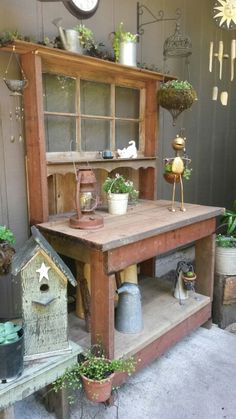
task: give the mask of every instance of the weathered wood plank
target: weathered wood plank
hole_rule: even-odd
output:
[[[212,302],[213,297],[214,277],[215,255],[215,234],[211,234],[215,232],[215,220],[212,220],[212,224],[213,228],[212,232],[208,231],[210,235],[206,236],[195,242],[195,248],[196,270],[197,276],[196,287],[196,291],[204,294],[209,296]],[[207,235],[207,230],[205,234]]]
[[[236,303],[236,276],[232,276],[230,277],[226,277],[224,283],[223,304],[231,304]]]
[[[52,357],[42,360],[35,361],[24,364],[24,369],[22,375],[17,379],[12,382],[4,384],[0,384],[0,409],[4,409],[18,401],[24,399],[38,390],[53,382],[58,377],[63,374],[66,368],[72,366],[77,360],[77,355],[82,352],[82,348],[73,342],[70,342],[72,352],[66,355]]]

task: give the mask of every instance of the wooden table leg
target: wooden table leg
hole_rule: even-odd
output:
[[[84,264],[80,263],[81,262],[76,261],[76,277],[78,285],[80,288],[82,302],[85,320],[86,328],[86,329],[89,333],[91,329],[91,323],[90,302],[90,295],[88,287],[87,281],[84,275]]]
[[[115,293],[114,285],[115,283],[114,276],[109,276],[104,273],[105,265],[104,254],[96,250],[92,250],[91,253],[91,344],[101,343],[107,357],[113,360],[114,356],[114,291]]]
[[[195,247],[196,271],[197,275],[196,288],[196,292],[203,294],[210,297],[212,302],[213,297],[214,277],[215,253],[215,235],[213,234],[197,241],[196,240]]]
[[[11,406],[1,411],[0,412],[0,419],[14,419],[14,406],[15,405]]]

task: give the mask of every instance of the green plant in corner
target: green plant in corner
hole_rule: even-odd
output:
[[[218,247],[232,248],[236,248],[236,200],[234,200],[232,210],[229,210],[225,209],[224,213],[221,219],[221,223],[218,228],[217,230],[219,229],[223,229],[223,234],[220,233],[216,235],[216,243]]]
[[[112,41],[112,45],[114,50],[115,57],[115,61],[117,62],[119,61],[120,53],[120,43],[123,42],[137,42],[138,38],[138,34],[133,34],[130,32],[124,31],[123,27],[123,23],[122,21],[119,25],[118,29],[116,31],[112,32],[113,37]]]
[[[5,226],[0,225],[0,276],[8,273],[11,264],[12,258],[15,252],[15,249],[11,246],[15,243],[15,239],[14,235],[10,229]]]

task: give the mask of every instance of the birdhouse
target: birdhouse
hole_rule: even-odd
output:
[[[22,248],[15,255],[12,262],[12,274],[17,276],[20,272],[22,291],[22,312],[25,341],[25,359],[36,359],[51,355],[63,354],[70,351],[68,336],[67,290],[67,285],[68,281],[75,287],[77,283],[70,270],[41,234],[36,227],[31,227],[32,235]]]

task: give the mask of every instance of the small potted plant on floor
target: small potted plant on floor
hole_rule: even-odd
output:
[[[221,223],[217,230],[218,231],[220,230],[224,232],[216,234],[216,262],[215,266],[216,272],[225,275],[236,275],[236,199],[233,204],[232,210],[225,210],[223,217],[222,215]]]
[[[56,392],[63,388],[67,388],[73,391],[83,388],[87,399],[94,402],[104,402],[109,399],[112,391],[112,384],[116,372],[121,372],[130,374],[134,372],[136,363],[133,358],[108,360],[103,354],[97,353],[95,356],[91,349],[85,356],[85,360],[81,363],[77,363],[71,368],[66,370],[66,372],[54,382],[53,387]],[[75,402],[75,396],[70,395],[70,403]]]
[[[9,229],[5,226],[0,225],[0,276],[8,274],[13,256],[15,252],[13,245],[15,242],[15,238],[11,230]]]
[[[171,80],[164,83],[162,83],[157,93],[157,100],[160,106],[166,109],[171,113],[173,120],[174,125],[178,116],[185,110],[191,107],[195,100],[197,100],[197,96],[196,92],[193,87],[188,81],[175,80]]]
[[[137,34],[133,34],[130,32],[124,31],[123,24],[123,22],[121,22],[117,30],[111,34],[113,35],[112,44],[114,51],[115,57],[115,61],[125,65],[136,66],[136,51],[138,36]]]
[[[107,177],[103,185],[103,191],[107,193],[108,209],[110,214],[117,215],[121,215],[127,213],[128,199],[137,200],[138,196],[138,191],[134,187],[133,181],[128,180],[122,175],[116,173],[114,177]]]

